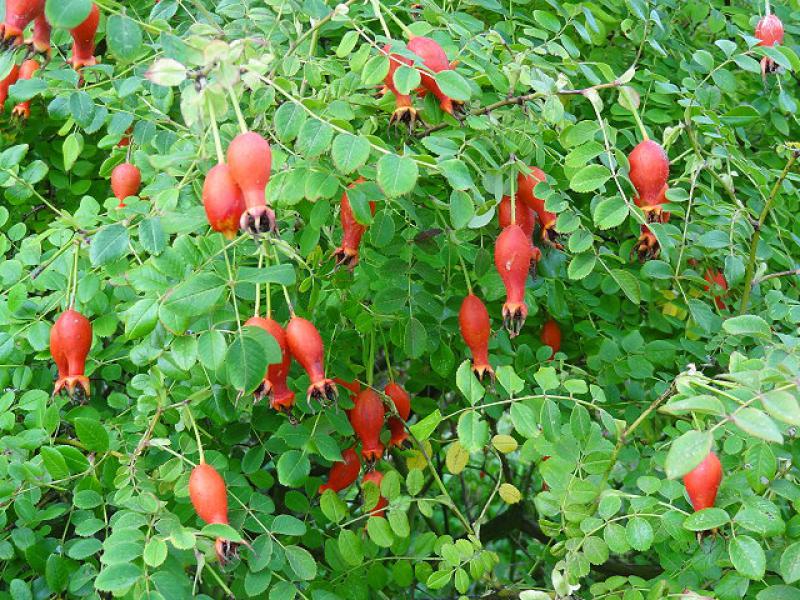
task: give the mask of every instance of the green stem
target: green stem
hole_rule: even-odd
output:
[[[227,89],[233,105],[234,111],[242,134],[243,133],[247,133],[249,130],[241,110],[238,99],[232,86],[228,86]]]
[[[72,288],[69,301],[69,309],[73,308],[75,304],[78,285],[78,268],[80,245],[80,240],[76,240],[75,245],[75,249],[72,268],[71,271]]]
[[[201,441],[198,427],[195,420],[190,408],[187,405],[186,410],[189,417],[190,422],[193,429],[196,440],[197,445],[200,458],[200,464],[205,464],[204,450]]]
[[[285,285],[281,284],[287,306],[290,312],[290,316],[293,317],[295,313],[291,299],[287,289]],[[281,263],[280,262],[279,256],[276,248],[273,247],[275,264],[277,265]]]
[[[740,314],[745,314],[748,308],[753,282],[757,250],[762,230],[781,185],[798,157],[798,153],[793,150],[781,174],[772,189],[769,197],[763,208],[758,221],[754,226],[755,231],[752,235],[749,259],[746,267],[745,278],[745,286],[741,301]]]
[[[389,350],[384,331],[381,329],[382,342],[384,349],[385,359],[390,381],[395,381],[393,371],[390,360]]]
[[[376,347],[375,339],[375,331],[374,326],[370,333],[370,337],[369,362],[367,374],[367,387],[372,387],[374,374],[375,354],[375,345]]]
[[[216,120],[216,117],[212,101],[208,96],[206,101],[208,108],[211,127],[217,155],[218,164],[225,164],[225,157]]]
[[[380,22],[385,35],[389,39],[391,39],[391,34],[386,23],[382,13],[380,5],[379,0],[370,0],[376,17]]]
[[[466,266],[463,257],[456,247],[455,251],[459,259],[463,274],[464,274],[465,281],[469,295],[473,295],[473,290],[472,286]]]
[[[259,316],[260,308],[260,284],[258,281],[256,284],[255,295],[254,316]],[[260,270],[262,266],[264,257],[264,253],[259,251],[258,269]]]
[[[649,141],[650,138],[647,132],[640,116],[638,110],[635,105],[631,101],[631,111],[638,128],[640,131],[643,141]]]
[[[406,24],[401,21],[392,11],[388,11],[389,16],[400,28],[409,40],[414,38],[415,36],[411,31]]]

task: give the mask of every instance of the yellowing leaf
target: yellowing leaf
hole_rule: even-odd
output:
[[[499,490],[499,494],[503,501],[509,504],[515,504],[519,502],[522,498],[520,491],[512,484],[505,483],[500,486]]]
[[[517,441],[512,436],[499,434],[494,436],[492,439],[492,444],[498,451],[504,454],[510,453],[516,450],[518,446]]]
[[[459,442],[455,440],[448,448],[446,456],[446,464],[447,468],[452,474],[457,475],[463,471],[469,459],[469,454]]]

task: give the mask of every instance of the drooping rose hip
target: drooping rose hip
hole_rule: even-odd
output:
[[[390,44],[386,44],[381,51],[389,58],[389,69],[384,79],[384,85],[381,94],[392,92],[395,97],[395,108],[390,119],[390,124],[395,123],[401,123],[406,124],[411,130],[418,119],[418,111],[414,108],[411,96],[406,94],[401,94],[396,87],[394,80],[394,74],[401,65],[412,66],[414,62],[410,59],[398,54],[392,53]]]
[[[344,190],[340,202],[340,214],[339,216],[342,227],[343,236],[341,245],[334,252],[337,265],[344,265],[351,269],[358,263],[359,257],[359,249],[362,237],[366,230],[366,226],[357,221],[351,207],[348,195]],[[373,200],[369,202],[371,212],[374,216],[376,204]],[[356,184],[364,182],[364,178],[360,178],[348,187],[353,188]]]
[[[45,4],[46,0],[6,0],[5,20],[1,27],[4,42],[17,45],[23,43],[23,34],[28,25],[38,17],[44,13]]]
[[[111,184],[112,190],[115,196],[119,201],[118,209],[126,206],[124,200],[131,196],[136,196],[139,191],[141,183],[141,172],[135,165],[126,162],[119,165],[114,168],[111,174]]]
[[[201,462],[192,470],[189,481],[189,493],[192,504],[198,516],[208,524],[228,524],[228,507],[226,486],[222,477],[216,469],[207,463]],[[236,544],[224,538],[217,538],[215,542],[215,550],[219,561],[223,564],[227,562],[235,552]]]
[[[783,43],[784,35],[784,27],[782,22],[775,14],[768,14],[761,19],[758,23],[755,30],[755,37],[759,39],[759,46],[772,47]],[[775,61],[766,56],[761,59],[761,65],[762,77],[765,77],[767,73],[775,71],[777,67]]]
[[[6,77],[0,81],[0,113],[4,112],[4,105],[8,97],[9,88],[18,80],[20,69],[15,63]]]
[[[77,389],[81,389],[86,397],[90,397],[90,385],[89,380],[85,375],[85,364],[92,342],[92,326],[88,319],[80,313],[71,308],[61,314],[51,329],[50,336],[50,349],[52,357],[58,368],[58,378],[55,384],[53,395],[57,395],[62,389],[66,388],[71,396],[75,394]]]
[[[659,216],[662,210],[662,206],[666,201],[667,182],[669,175],[669,160],[662,146],[653,140],[645,140],[637,145],[632,151],[628,158],[630,167],[629,176],[637,192],[637,196],[634,199],[636,205],[640,207],[645,214],[649,222],[660,221]]]
[[[99,10],[96,4],[93,3],[88,17],[80,24],[69,31],[73,39],[72,53],[68,61],[76,71],[85,66],[93,66],[97,64],[97,60],[94,55],[95,45],[94,39],[98,28],[100,15]]]
[[[530,167],[528,175],[520,173],[517,177],[518,197],[526,206],[535,211],[541,230],[541,235],[542,241],[550,246],[561,248],[561,245],[557,242],[558,236],[555,227],[557,215],[545,209],[545,201],[536,195],[535,188],[538,184],[546,180],[546,176],[544,172],[537,167]],[[519,221],[518,224],[522,225]]]
[[[362,488],[367,483],[372,483],[378,488],[379,494],[382,481],[383,475],[380,471],[374,470],[365,474],[362,480]],[[388,504],[388,501],[381,495],[379,496],[377,504],[369,510],[370,517],[381,517],[385,516],[385,508]]]
[[[728,289],[728,283],[723,273],[717,269],[713,269],[708,268],[704,274],[704,278],[709,284],[703,289],[706,291],[710,291],[714,287],[723,290],[723,293],[714,296],[714,300],[715,304],[719,310],[726,310],[726,305],[723,299]]]
[[[388,424],[391,434],[389,446],[403,447],[408,437],[408,433],[405,427],[405,422],[409,419],[411,408],[411,399],[408,393],[399,385],[392,381],[386,385],[384,392],[392,401],[400,417],[391,416],[388,420]]]
[[[338,393],[335,383],[330,379],[326,378],[324,363],[324,347],[320,334],[314,325],[307,320],[297,316],[292,316],[286,329],[288,347],[295,360],[302,366],[309,376],[310,382],[307,394],[308,399],[312,398],[323,404],[326,400],[335,401]]]
[[[40,67],[39,62],[33,59],[29,59],[24,61],[19,70],[18,81],[31,79],[36,72]],[[14,116],[22,119],[26,119],[30,117],[30,109],[31,101],[27,100],[17,104],[12,110],[12,116]]]
[[[351,447],[342,452],[342,456],[343,460],[333,463],[330,470],[327,483],[320,485],[318,491],[321,495],[326,490],[330,489],[336,492],[342,491],[356,481],[360,472],[361,466],[360,458],[354,447]]]
[[[552,354],[549,360],[552,360],[555,354],[560,351],[562,337],[560,328],[557,322],[552,319],[548,319],[544,324],[542,329],[540,338],[543,344],[550,347],[552,351]]]
[[[414,36],[407,44],[408,50],[419,56],[423,64],[429,72],[425,70],[420,71],[422,87],[432,94],[439,100],[441,109],[445,112],[452,114],[461,110],[462,103],[451,98],[442,91],[431,72],[435,74],[454,68],[441,46],[433,39],[421,36]]]
[[[384,446],[380,439],[380,435],[383,428],[385,413],[385,407],[379,395],[373,389],[367,388],[359,393],[355,400],[354,406],[349,412],[349,420],[362,445],[361,452],[362,456],[369,464],[383,457]]]
[[[231,176],[229,166],[223,162],[211,168],[207,174],[203,188],[203,202],[208,222],[213,230],[222,233],[226,239],[233,239],[238,231],[240,219],[246,208],[242,191]]]
[[[495,264],[506,289],[507,297],[502,312],[504,325],[512,338],[519,334],[529,311],[525,302],[525,292],[526,282],[533,254],[533,249],[530,240],[519,225],[510,225],[501,232],[495,244]]]
[[[271,149],[267,140],[257,133],[250,131],[236,136],[228,146],[227,159],[231,175],[241,189],[247,206],[246,212],[241,216],[240,228],[254,236],[275,231],[275,213],[266,201],[265,190],[270,178],[272,157]]]
[[[459,322],[461,334],[472,354],[472,370],[480,381],[487,375],[493,380],[494,372],[489,362],[488,353],[488,344],[491,327],[489,314],[483,302],[474,294],[468,294],[463,301],[459,313]]]
[[[719,486],[722,479],[722,466],[716,455],[712,450],[702,462],[684,477],[684,483],[694,510],[698,511],[714,506]]]
[[[244,325],[259,327],[263,329],[273,336],[280,348],[282,358],[280,362],[269,365],[261,384],[254,393],[255,400],[258,401],[265,397],[269,398],[271,408],[281,412],[289,412],[294,404],[296,394],[288,388],[287,379],[291,364],[291,355],[289,351],[286,333],[279,323],[270,318],[255,316],[247,320]]]

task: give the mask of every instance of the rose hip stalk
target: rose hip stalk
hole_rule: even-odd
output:
[[[345,265],[351,269],[358,263],[359,257],[359,248],[361,240],[367,227],[357,221],[351,207],[346,190],[342,195],[340,203],[340,220],[343,232],[342,244],[334,251],[337,265]],[[374,201],[369,201],[371,213],[374,215],[376,205]],[[352,188],[355,185],[364,181],[362,177],[348,187]]]
[[[354,407],[349,412],[349,419],[354,430],[362,444],[361,453],[362,457],[369,463],[379,460],[383,455],[384,447],[380,440],[380,435],[384,424],[385,410],[384,404],[380,397],[374,390],[368,388],[361,391],[356,398]]]
[[[375,470],[366,473],[362,479],[362,489],[367,482],[374,484],[378,489],[380,494],[380,487],[382,482],[383,476],[381,472]],[[385,508],[388,504],[388,502],[381,494],[379,497],[376,505],[369,510],[370,517],[383,517],[385,514]]]
[[[272,157],[270,145],[261,135],[251,131],[236,136],[228,147],[227,158],[231,175],[242,191],[247,208],[240,221],[240,228],[254,236],[275,231],[275,214],[271,207],[266,204],[265,190],[270,178]]]
[[[712,450],[702,462],[684,477],[684,483],[694,510],[698,511],[714,506],[719,486],[722,479],[722,466],[716,455]]]
[[[53,395],[57,395],[65,386],[72,397],[79,385],[86,397],[90,396],[90,387],[89,380],[85,375],[85,362],[91,347],[92,339],[92,326],[88,319],[80,313],[71,308],[61,314],[51,329],[50,336],[50,351],[58,369],[58,378],[55,384]]]
[[[556,321],[552,319],[548,319],[544,324],[542,329],[540,338],[543,344],[550,347],[552,351],[552,354],[549,360],[553,360],[554,355],[561,349],[561,331]]]
[[[530,240],[519,225],[510,225],[501,232],[495,244],[495,264],[506,289],[507,297],[502,312],[504,325],[512,338],[518,335],[523,325],[528,312],[525,302],[525,288],[527,277],[531,264],[533,250]]]
[[[334,401],[337,397],[337,388],[333,381],[325,376],[323,343],[319,333],[315,326],[307,320],[293,315],[286,329],[288,346],[292,356],[305,369],[311,382],[307,393],[308,400],[312,398],[324,405],[324,399]]]
[[[723,273],[719,269],[713,270],[709,268],[705,271],[704,278],[708,283],[709,285],[705,286],[704,291],[710,291],[714,286],[715,290],[717,287],[727,292],[728,288],[728,283]],[[714,302],[719,310],[726,310],[726,305],[722,298],[726,294],[714,295]]]
[[[768,14],[761,19],[758,23],[755,30],[755,37],[760,40],[758,46],[771,47],[782,44],[784,37],[784,29],[783,24],[779,18],[773,14]],[[766,77],[766,73],[776,71],[776,65],[773,60],[765,56],[761,61],[762,77]]]
[[[136,196],[139,191],[141,183],[141,174],[139,170],[135,165],[126,162],[119,165],[114,168],[111,174],[111,187],[115,197],[119,200],[119,204],[117,208],[125,208],[124,200],[131,196]]]
[[[233,239],[237,233],[240,219],[246,207],[242,192],[232,177],[228,165],[224,163],[220,163],[211,168],[207,174],[203,189],[203,202],[208,221],[212,229],[221,233],[227,239]]]
[[[435,74],[444,71],[453,69],[454,65],[449,62],[446,54],[440,45],[434,40],[430,38],[420,36],[411,38],[407,45],[408,50],[420,57],[424,66]],[[463,104],[452,99],[442,92],[434,77],[428,72],[420,70],[422,86],[439,100],[441,109],[452,115],[456,112],[460,112]]]
[[[46,0],[6,0],[5,22],[0,26],[0,30],[3,34],[4,45],[13,44],[21,44],[23,41],[23,33],[27,26],[39,16],[43,14]]]
[[[36,72],[40,67],[39,62],[33,59],[24,61],[19,71],[18,81],[31,79]],[[24,119],[30,118],[30,100],[18,103],[12,110],[12,115]]]
[[[281,362],[269,365],[261,384],[254,393],[255,400],[259,401],[266,396],[270,398],[270,407],[280,412],[289,412],[294,405],[295,395],[287,386],[287,378],[291,364],[291,356],[289,352],[286,333],[284,329],[274,319],[255,316],[247,320],[244,325],[260,327],[274,337],[280,347],[282,358]]]
[[[15,63],[9,73],[4,79],[0,80],[0,113],[4,112],[4,105],[8,97],[8,93],[10,86],[14,84],[18,80],[20,69]]]
[[[409,417],[411,409],[411,399],[409,395],[401,386],[394,382],[390,382],[385,388],[384,392],[392,401],[400,417],[391,416],[388,420],[388,424],[391,434],[389,446],[403,447],[408,437],[408,433],[405,428],[405,422]]]
[[[536,223],[537,216],[535,211],[527,205],[522,202],[518,195],[515,201],[515,210],[516,224],[520,226],[527,235],[532,239]],[[512,220],[511,201],[509,196],[503,196],[498,208],[498,220],[500,228],[503,229],[512,224]]]
[[[228,509],[226,485],[221,475],[211,466],[204,462],[200,462],[192,471],[189,481],[189,493],[192,504],[198,516],[208,524],[228,524]],[[218,537],[215,542],[215,549],[219,562],[225,564],[235,551],[235,544],[229,540]]]
[[[33,46],[34,50],[49,57],[51,53],[51,27],[43,12],[36,17],[34,23],[33,36],[30,42]]]
[[[472,354],[472,370],[481,382],[487,374],[493,380],[494,372],[489,362],[488,353],[488,344],[491,326],[488,312],[482,301],[473,294],[468,294],[463,301],[459,313],[459,323],[462,336]]]
[[[409,66],[413,64],[412,60],[403,56],[391,53],[391,45],[388,44],[383,47],[383,53],[387,55],[389,59],[389,70],[384,79],[384,86],[380,93],[384,94],[389,90],[395,95],[395,108],[390,119],[390,124],[395,123],[405,123],[411,129],[418,118],[417,112],[413,105],[411,96],[402,94],[397,89],[394,83],[394,74],[401,65],[405,65]]]
[[[94,39],[96,34],[99,22],[99,10],[96,4],[92,3],[92,7],[88,16],[81,24],[70,30],[73,41],[72,54],[68,61],[76,71],[85,66],[93,66],[97,64],[97,60],[94,55],[95,45]]]
[[[332,464],[329,474],[328,482],[319,486],[318,492],[321,494],[326,490],[330,489],[336,492],[342,491],[356,481],[360,472],[361,465],[359,457],[354,447],[346,449],[342,454],[343,461],[338,461]]]
[[[554,228],[557,216],[556,214],[545,210],[545,201],[535,195],[534,190],[537,184],[546,180],[546,175],[542,170],[536,167],[530,167],[530,171],[528,175],[518,174],[517,179],[518,197],[522,202],[536,213],[541,229],[541,235],[542,241],[549,245],[560,249],[562,246],[557,241],[557,234]],[[517,212],[518,225],[522,225],[519,219],[519,212]]]

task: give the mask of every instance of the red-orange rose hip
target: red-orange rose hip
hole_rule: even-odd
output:
[[[119,201],[118,209],[126,206],[124,200],[129,197],[138,195],[141,183],[141,175],[140,171],[135,165],[126,162],[115,167],[111,174],[111,187],[115,196]]]
[[[221,475],[211,466],[201,461],[192,471],[189,481],[189,493],[192,504],[198,516],[208,524],[228,524],[228,507],[226,485]],[[220,562],[224,564],[229,559],[235,545],[227,539],[217,538],[215,542],[215,551]]]
[[[213,230],[222,233],[226,239],[234,239],[238,230],[240,218],[246,208],[242,192],[230,174],[230,170],[227,164],[223,163],[214,166],[207,173],[203,188],[203,202],[208,222]]]
[[[74,395],[77,389],[81,389],[87,398],[90,394],[90,387],[89,380],[85,375],[85,364],[92,342],[92,326],[88,319],[80,313],[70,308],[59,316],[52,328],[50,334],[50,349],[52,357],[58,368],[58,378],[55,384],[53,395],[57,395],[62,389],[66,388],[70,395]]]
[[[325,375],[324,358],[324,347],[320,334],[314,325],[307,320],[297,316],[293,316],[286,328],[288,346],[292,355],[308,374],[310,382],[307,394],[308,399],[312,398],[323,404],[326,400],[333,401],[337,399],[337,389],[335,383]]]
[[[702,462],[684,477],[684,483],[694,510],[698,511],[714,506],[719,486],[722,479],[722,466],[716,455],[712,450]]]
[[[468,294],[463,301],[459,313],[459,322],[461,334],[472,354],[472,370],[480,381],[486,376],[494,379],[494,372],[489,362],[488,353],[488,345],[491,329],[490,319],[487,309],[481,300],[473,294]]]

